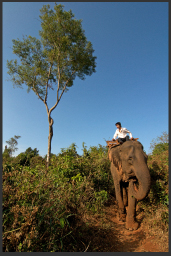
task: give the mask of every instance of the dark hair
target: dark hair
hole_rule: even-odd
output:
[[[121,124],[122,123],[118,122],[114,125],[118,125],[117,124],[121,126]]]

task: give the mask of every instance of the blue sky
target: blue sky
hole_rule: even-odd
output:
[[[69,147],[72,143],[76,143],[78,154],[82,154],[82,143],[84,142],[87,147],[100,145],[106,146],[105,140],[111,140],[116,129],[115,123],[120,121],[122,125],[132,132],[134,138],[138,138],[143,145],[146,153],[149,153],[151,141],[164,132],[168,132],[168,2],[57,2],[63,4],[66,11],[72,10],[76,19],[83,19],[82,24],[87,40],[92,42],[97,64],[96,73],[87,77],[84,81],[77,79],[67,93],[64,93],[59,104],[52,114],[54,120],[52,144],[52,153],[57,154],[64,148]],[[13,88],[12,82],[8,81],[6,62],[17,57],[12,53],[12,39],[22,39],[23,35],[30,35],[39,38],[40,23],[39,19],[40,11],[43,5],[48,4],[53,8],[54,2],[3,2],[3,110],[3,150],[6,141],[15,135],[22,136],[18,141],[18,150],[15,155],[25,151],[28,147],[37,148],[42,156],[47,155],[48,135],[48,122],[46,110],[44,105],[33,92],[27,93],[25,85],[23,89]],[[48,103],[51,108],[55,103],[55,90],[49,94]]]

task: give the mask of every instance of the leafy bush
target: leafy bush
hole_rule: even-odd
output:
[[[168,151],[169,147],[169,144],[167,143],[160,143],[156,145],[155,146],[152,152],[153,155],[158,155],[162,153],[163,152]]]
[[[158,137],[156,141],[153,140],[151,146],[152,150],[152,154],[149,155],[148,162],[148,166],[150,170],[151,177],[152,183],[151,185],[150,202],[156,204],[160,203],[164,205],[168,206],[169,202],[168,197],[169,174],[168,163],[168,149],[169,145],[168,140],[168,136],[165,131],[162,136]]]
[[[160,210],[160,214],[158,214],[160,217],[156,223],[159,227],[159,224],[162,225],[162,229],[168,229],[168,218],[169,196],[169,178],[168,155],[168,151],[169,145],[168,140],[168,136],[166,132],[165,132],[159,137],[157,137],[157,139],[152,141],[151,146],[152,153],[148,156],[148,166],[150,171],[151,179],[151,188],[149,194],[146,198],[146,199],[140,202],[141,206],[147,210],[150,214],[155,214]]]
[[[102,209],[109,196],[110,186],[113,185],[110,177],[109,162],[107,158],[107,150],[101,146],[89,148],[87,156],[79,156],[76,152],[76,145],[72,144],[68,149],[62,149],[60,154],[51,156],[51,164],[47,172],[44,163],[45,160],[39,156],[35,156],[30,159],[30,166],[24,166],[16,164],[11,165],[10,172],[7,164],[3,168],[3,251],[19,251],[23,252],[40,251],[65,251],[68,245],[66,242],[69,236],[73,239],[72,234],[75,227],[73,223],[76,217],[81,216],[83,212],[101,212]]]
[[[17,156],[15,157],[14,162],[14,163],[25,166],[29,166],[30,164],[30,160],[28,156],[26,155],[28,154],[26,154],[22,152],[23,153],[21,153]]]
[[[30,168],[41,168],[39,169],[44,168],[45,168],[46,164],[45,158],[44,160],[41,156],[33,156],[30,160]]]
[[[90,215],[95,213],[100,214],[103,210],[105,204],[114,193],[114,189],[113,180],[110,171],[110,162],[107,155],[108,149],[100,145],[87,148],[83,142],[83,156],[78,156],[76,149],[74,142],[68,149],[62,149],[58,155],[52,154],[50,165],[48,171],[46,169],[46,158],[36,155],[31,155],[29,165],[24,164],[14,158],[10,158],[7,153],[3,154],[3,186],[3,251],[15,252],[42,252],[49,251],[54,252],[67,251],[68,247],[72,251],[78,251],[76,239],[76,225],[77,221],[85,212]],[[148,159],[148,168],[149,166],[152,181],[150,193],[145,200],[139,202],[140,207],[145,208],[146,212],[152,216],[157,213],[158,217],[155,224],[163,229],[168,229],[168,206],[169,202],[168,193],[168,150],[166,145],[157,146],[157,142],[154,148],[160,151],[158,153],[154,150]],[[79,239],[82,239],[79,234]]]
[[[163,132],[161,136],[158,136],[155,140],[154,138],[150,144],[150,148],[151,148],[152,155],[160,154],[162,152],[168,150],[169,142],[169,136],[167,132]]]
[[[34,150],[30,147],[28,148],[27,148],[25,152],[20,153],[19,155],[14,158],[14,163],[25,166],[30,166],[30,162],[32,158],[37,156],[38,158],[38,152],[39,152],[36,147]]]
[[[11,156],[11,150],[7,148],[6,147],[2,155],[2,157],[3,161],[2,159],[3,163],[3,165],[7,165],[10,164],[13,158]]]
[[[151,178],[151,188],[149,196],[150,202],[151,203],[156,204],[160,203],[167,206],[169,205],[168,190],[169,182],[168,163],[168,150],[167,150],[163,152],[160,152],[160,154],[150,156],[148,161],[148,165],[150,170]]]

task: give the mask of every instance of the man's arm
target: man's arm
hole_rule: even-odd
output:
[[[130,138],[131,140],[132,138],[132,133],[128,130],[125,128],[125,131],[129,134]]]
[[[118,134],[117,133],[117,129],[114,135],[112,140],[114,141],[116,138]]]

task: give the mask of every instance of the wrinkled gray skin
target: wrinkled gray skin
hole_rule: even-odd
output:
[[[130,141],[132,140],[124,142],[122,145],[119,145],[113,148],[109,149],[108,155],[111,162],[111,172],[113,179],[115,188],[116,198],[118,203],[119,211],[119,220],[125,221],[126,217],[126,228],[130,230],[135,230],[138,228],[138,224],[135,219],[136,208],[136,204],[137,200],[141,200],[145,198],[148,194],[150,187],[151,180],[149,171],[147,165],[147,155],[144,153],[142,144],[137,141]],[[124,207],[128,206],[127,211],[127,215]]]

